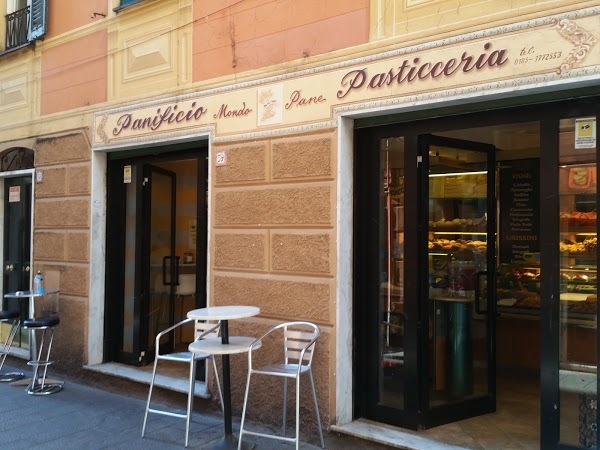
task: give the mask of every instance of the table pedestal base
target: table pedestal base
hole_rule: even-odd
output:
[[[238,443],[239,439],[233,435],[225,435],[224,437],[202,444],[202,449],[219,450],[234,450],[238,448]],[[247,450],[251,450],[255,448],[255,444],[253,443],[243,441],[240,449]]]
[[[10,383],[23,379],[25,375],[21,372],[8,372],[10,373],[6,373],[0,374],[0,382],[6,382]]]

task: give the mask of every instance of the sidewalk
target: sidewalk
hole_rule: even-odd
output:
[[[185,421],[182,419],[149,414],[145,438],[140,437],[145,405],[143,393],[148,387],[119,388],[119,382],[112,383],[112,389],[101,389],[82,379],[72,380],[62,374],[52,374],[53,378],[65,379],[65,386],[61,392],[46,396],[32,396],[27,394],[22,386],[12,386],[6,383],[0,383],[0,447],[14,449],[146,449],[182,449],[184,443]],[[191,426],[189,448],[202,449],[212,440],[223,437],[223,417],[216,411],[207,410],[197,401]],[[327,449],[383,449],[385,446],[332,432],[323,431]],[[284,442],[249,436],[247,441],[256,443],[256,450],[279,449],[293,449],[293,445]],[[302,442],[299,448],[309,450],[318,449],[318,437],[309,430],[303,431],[301,425],[301,438],[311,442]],[[23,370],[27,373],[30,369],[7,360],[6,370]],[[239,417],[234,417],[234,435],[239,428]],[[263,426],[252,424],[253,429],[267,429]],[[184,407],[184,401],[180,408],[180,412]]]

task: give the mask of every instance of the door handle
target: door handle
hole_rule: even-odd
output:
[[[13,264],[8,264],[10,265],[6,265],[5,270],[11,272],[9,271],[13,271],[14,267]]]
[[[25,271],[28,272],[30,271],[30,267],[28,264],[25,268]]]

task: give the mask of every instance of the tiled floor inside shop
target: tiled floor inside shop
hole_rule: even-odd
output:
[[[520,374],[511,376],[509,372],[498,376],[497,383],[497,412],[441,426],[421,432],[431,438],[449,444],[472,449],[540,449],[540,426],[539,417],[540,411],[539,388],[539,381],[536,376],[529,374]]]
[[[539,374],[509,371],[500,371],[497,375],[497,412],[468,419],[419,432],[419,435],[444,444],[471,449],[499,450],[512,449],[540,449],[540,391]],[[580,397],[576,391],[580,391],[580,386],[573,386],[562,379],[561,384],[561,442],[577,446],[582,445],[591,447],[595,440],[596,435],[580,436]]]
[[[539,392],[539,381],[537,375],[508,373],[502,375],[498,374],[497,385],[498,393],[497,412],[440,426],[427,430],[413,431],[374,423],[370,421],[360,420],[346,426],[334,427],[335,430],[363,437],[369,436],[375,440],[394,446],[423,450],[448,450],[465,449],[506,450],[511,449],[518,450],[539,449],[539,413],[540,409]]]

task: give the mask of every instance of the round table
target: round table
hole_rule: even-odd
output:
[[[221,338],[211,338],[193,342],[189,346],[190,352],[222,355],[223,387],[224,434],[222,439],[208,443],[202,448],[238,449],[237,438],[233,436],[232,427],[231,398],[230,373],[229,355],[248,351],[255,338],[243,336],[229,336],[228,321],[256,316],[260,313],[260,308],[252,306],[242,306],[230,305],[228,306],[218,306],[196,309],[187,313],[187,317],[194,320],[221,321]],[[244,444],[241,448],[252,448],[252,445]]]

